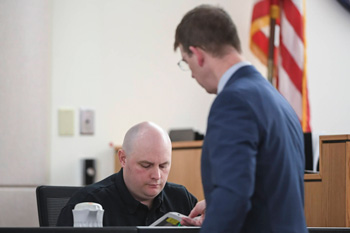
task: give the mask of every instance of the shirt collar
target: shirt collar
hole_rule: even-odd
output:
[[[220,79],[217,90],[217,94],[219,94],[221,92],[228,81],[237,70],[244,66],[251,65],[251,63],[246,61],[242,61],[242,62],[237,63],[230,67],[223,75]]]
[[[135,213],[140,205],[144,205],[143,204],[135,199],[128,190],[124,181],[123,174],[123,169],[122,169],[116,174],[115,183],[117,189],[120,193],[120,196],[124,203],[126,203],[127,208],[130,214],[131,213]],[[158,208],[162,206],[163,198],[163,190],[154,198],[152,208]]]

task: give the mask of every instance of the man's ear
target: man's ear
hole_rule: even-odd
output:
[[[198,47],[190,46],[189,49],[196,57],[197,59],[198,65],[202,67],[204,62],[204,51]]]
[[[118,152],[118,157],[121,165],[124,169],[126,162],[126,157],[125,153],[123,149],[119,149]]]

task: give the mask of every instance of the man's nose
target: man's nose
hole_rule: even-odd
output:
[[[152,169],[151,177],[152,179],[156,179],[156,180],[160,179],[161,175],[159,167],[156,167],[155,165],[154,169]]]

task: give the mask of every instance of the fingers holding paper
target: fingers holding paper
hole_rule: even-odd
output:
[[[186,226],[201,226],[204,220],[205,216],[206,203],[205,200],[201,200],[203,201],[198,202],[194,208],[193,208],[188,217],[182,217],[181,224],[181,225]]]

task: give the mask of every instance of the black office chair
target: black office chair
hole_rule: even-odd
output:
[[[73,194],[82,188],[77,186],[50,186],[44,185],[42,186],[38,186],[36,189],[37,206],[38,210],[39,222],[40,227],[45,226],[56,226],[57,220],[59,216],[61,210],[66,204]]]

